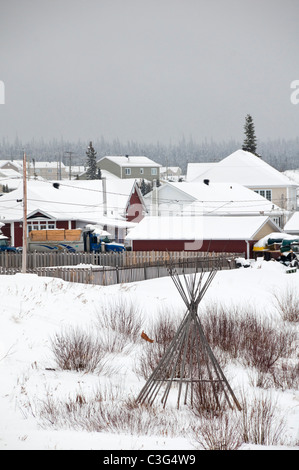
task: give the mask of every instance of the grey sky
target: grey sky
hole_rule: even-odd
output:
[[[206,138],[216,140],[243,139],[243,126],[247,112],[253,116],[258,139],[297,137],[299,128],[299,106],[291,103],[291,82],[299,78],[299,0],[36,0],[0,0],[0,78],[5,84],[5,104],[0,106],[0,135],[13,141],[16,135],[24,141],[32,138],[82,140],[94,140],[102,135],[109,140],[117,137],[122,141],[133,140],[141,142],[177,142],[183,135],[198,142]]]

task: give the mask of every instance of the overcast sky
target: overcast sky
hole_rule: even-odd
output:
[[[252,114],[258,139],[293,138],[299,136],[299,106],[291,103],[291,82],[299,79],[299,0],[29,0],[0,0],[0,79],[5,85],[5,104],[0,104],[0,136],[13,141],[16,136],[25,141],[35,138],[92,141],[102,136],[108,140],[118,138],[122,141],[175,143],[183,137],[200,142],[205,138],[217,140],[243,139],[243,127],[246,114]]]

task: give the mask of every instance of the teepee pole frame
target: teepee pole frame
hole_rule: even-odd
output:
[[[137,402],[142,403],[147,402],[152,405],[164,383],[167,383],[161,398],[161,402],[165,408],[171,388],[174,383],[178,383],[177,409],[179,407],[184,385],[185,385],[184,404],[187,404],[188,391],[190,387],[190,402],[193,407],[194,384],[198,383],[200,396],[202,397],[202,388],[200,384],[210,383],[218,409],[221,405],[219,399],[219,389],[223,393],[228,405],[232,408],[231,398],[240,411],[241,407],[220,366],[213,353],[203,331],[198,315],[198,307],[217,272],[216,268],[207,273],[202,270],[197,281],[198,272],[188,277],[183,273],[182,280],[175,270],[169,267],[169,273],[187,308],[185,315],[177,331],[159,363],[148,379],[137,398]],[[203,376],[201,365],[206,368],[207,379]],[[194,365],[194,356],[197,361]],[[207,280],[203,280],[207,274]]]

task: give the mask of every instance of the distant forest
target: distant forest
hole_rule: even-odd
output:
[[[121,142],[117,139],[110,141],[103,138],[92,140],[93,146],[97,154],[97,160],[107,155],[143,155],[164,166],[179,166],[185,175],[188,162],[214,162],[219,161],[242,147],[242,142],[233,141],[219,142],[205,140],[199,143],[191,139],[182,138],[176,143],[140,143],[133,141]],[[69,166],[70,156],[72,165],[84,165],[86,161],[86,152],[89,142],[78,141],[74,142],[53,139],[49,141],[39,140],[32,140],[28,142],[22,142],[17,137],[13,143],[3,139],[0,145],[0,159],[21,159],[24,151],[30,160],[41,161],[60,161]],[[279,171],[299,168],[299,138],[290,140],[280,139],[263,142],[257,141],[257,151],[261,158]]]

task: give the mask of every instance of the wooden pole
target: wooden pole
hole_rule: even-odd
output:
[[[26,273],[27,271],[27,177],[26,170],[27,172],[26,163],[26,154],[24,151],[23,156],[23,240],[22,261],[22,273]]]

